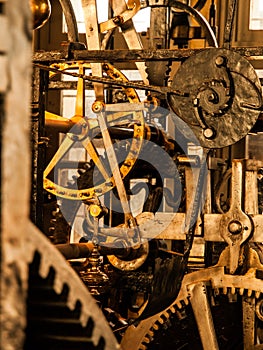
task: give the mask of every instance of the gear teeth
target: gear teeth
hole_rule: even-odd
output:
[[[253,292],[252,290],[248,289],[247,294],[248,297],[251,297]]]
[[[172,314],[173,312],[173,315],[176,311],[176,308],[175,310],[174,306],[171,306],[170,310]]]
[[[162,313],[162,317],[165,317],[163,318],[169,319],[170,315],[167,311],[165,311]]]
[[[162,313],[160,316],[161,321],[162,319],[162,324],[165,324],[168,318],[166,317],[167,316]]]
[[[155,333],[151,330],[149,330],[148,333],[149,337],[153,338],[154,334]]]
[[[56,278],[55,278],[53,287],[55,291],[57,294],[61,294],[64,286],[65,285],[61,279],[56,276]]]
[[[156,323],[151,327],[156,331],[160,328],[159,327]]]
[[[147,347],[145,345],[141,344],[139,348],[139,350],[147,350]]]
[[[141,343],[139,350],[145,350],[149,347],[147,346],[154,338],[154,332],[158,330],[162,327],[169,328],[169,323],[171,324],[169,319],[171,315],[176,313],[178,318],[182,320],[186,317],[184,307],[189,304],[190,300],[189,295],[187,298],[184,293],[185,299],[181,297],[179,301],[176,299],[172,305],[163,312],[157,315],[155,323],[151,327]],[[224,282],[223,278],[218,288],[213,286],[212,285],[213,292],[212,296],[217,296],[221,294],[225,295],[229,294],[230,301],[231,303],[231,295],[240,294],[241,296],[246,295],[250,298],[253,294],[257,300],[261,295],[261,291],[258,291],[251,289],[237,287],[233,287],[233,284],[227,283],[230,285],[224,286]]]
[[[165,83],[165,85],[170,85],[168,84],[172,81],[172,77],[171,79],[170,74],[172,70],[172,61],[168,61],[166,65],[166,70],[165,75],[166,75],[164,79]]]
[[[182,303],[179,301],[176,302],[176,306],[180,311],[182,308]]]
[[[239,293],[242,297],[244,293],[244,288],[240,288],[239,291]]]
[[[221,293],[220,292],[219,288],[215,288],[214,291],[214,295],[217,296]]]
[[[164,324],[164,319],[160,317],[159,318],[157,322],[161,324],[161,325]]]
[[[152,339],[151,340],[149,336],[148,338],[148,333],[143,339],[142,343],[150,344],[148,343],[150,343]]]
[[[190,301],[189,300],[188,298],[184,300],[185,305],[188,305]]]
[[[256,299],[258,299],[260,297],[261,293],[262,292],[256,291],[255,294]]]

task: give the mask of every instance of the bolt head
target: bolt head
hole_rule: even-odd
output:
[[[199,103],[199,99],[197,98],[196,97],[193,101],[193,103],[194,107],[198,107]]]
[[[237,220],[234,220],[230,222],[228,226],[228,229],[231,234],[240,234],[243,230],[243,226],[241,222]]]
[[[222,56],[217,56],[215,60],[215,64],[219,67],[224,66],[226,63],[226,57]]]
[[[98,113],[103,111],[105,106],[104,107],[104,103],[101,101],[95,101],[92,106],[92,110],[94,113]]]
[[[210,139],[212,139],[215,135],[215,133],[213,129],[209,128],[208,128],[203,131],[205,138]]]

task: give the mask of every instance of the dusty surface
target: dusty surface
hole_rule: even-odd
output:
[[[11,0],[6,2],[4,12],[1,16],[1,47],[5,53],[1,57],[0,73],[2,82],[0,86],[1,100],[2,147],[1,202],[1,211],[2,215],[1,232],[1,325],[0,349],[8,350],[18,350],[23,348],[25,320],[25,302],[27,283],[27,267],[24,257],[26,253],[24,246],[27,233],[29,193],[30,166],[29,139],[28,135],[29,125],[30,90],[31,80],[31,39],[29,1]]]

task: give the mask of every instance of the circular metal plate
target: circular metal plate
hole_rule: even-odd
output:
[[[211,48],[198,53],[188,59],[182,64],[173,78],[172,87],[188,94],[187,97],[182,97],[171,94],[168,98],[169,103],[174,112],[181,118],[191,127],[198,139],[201,145],[206,148],[221,148],[235,143],[245,136],[251,129],[255,123],[260,113],[259,109],[262,104],[262,98],[261,85],[258,77],[252,65],[244,58],[237,53],[226,49]]]

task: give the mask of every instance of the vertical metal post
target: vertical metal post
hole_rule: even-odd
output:
[[[42,230],[43,228],[43,207],[44,201],[43,178],[43,173],[45,165],[45,148],[46,144],[43,140],[44,134],[44,105],[45,75],[46,73],[35,68],[33,72],[32,93],[32,108],[31,131],[31,140],[32,162],[32,168],[31,181],[32,185],[31,190],[31,196],[30,217],[34,224]]]
[[[243,313],[243,337],[244,349],[248,350],[253,349],[255,349],[255,299],[254,297],[250,298],[251,297],[243,297],[242,301]]]

